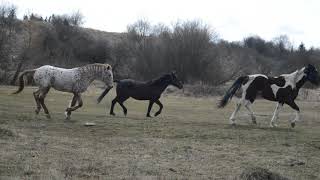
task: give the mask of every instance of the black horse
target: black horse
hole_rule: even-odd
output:
[[[164,75],[156,79],[146,82],[142,82],[130,79],[116,80],[117,84],[116,91],[117,95],[112,101],[110,112],[111,115],[115,115],[114,111],[114,105],[118,102],[123,109],[123,112],[126,116],[127,112],[127,108],[123,104],[127,99],[131,97],[137,100],[149,100],[149,104],[147,113],[146,117],[151,117],[150,112],[153,105],[155,102],[159,106],[159,110],[155,114],[156,117],[162,112],[163,106],[159,99],[164,90],[170,85],[176,86],[177,88],[182,89],[183,87],[182,83],[177,77],[175,71]],[[103,99],[110,89],[108,87],[97,99],[98,103]]]

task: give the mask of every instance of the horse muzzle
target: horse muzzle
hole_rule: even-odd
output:
[[[176,86],[180,89],[184,88],[183,87],[183,84],[177,84]]]

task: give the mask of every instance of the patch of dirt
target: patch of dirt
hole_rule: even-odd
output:
[[[15,135],[11,130],[0,128],[0,137],[14,137]]]
[[[266,169],[258,167],[254,167],[252,168],[248,168],[244,170],[241,174],[239,178],[239,180],[289,180],[289,179],[280,175],[276,173],[274,173]]]
[[[298,166],[305,165],[305,162],[298,160],[294,159],[290,159],[287,163],[291,166]]]

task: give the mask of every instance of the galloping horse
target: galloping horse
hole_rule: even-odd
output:
[[[73,93],[73,98],[65,112],[66,119],[70,119],[71,112],[83,106],[83,102],[81,97],[81,93],[85,92],[90,84],[95,80],[99,80],[103,82],[111,89],[113,85],[113,75],[111,66],[107,64],[90,64],[85,66],[69,69],[60,68],[48,65],[42,66],[36,69],[31,70],[27,70],[23,72],[19,75],[19,89],[13,94],[18,94],[23,90],[24,86],[24,82],[23,77],[28,74],[33,75],[33,79],[37,86],[39,87],[38,90],[33,93],[37,106],[35,112],[37,114],[39,113],[42,107],[47,117],[47,118],[51,118],[49,112],[44,102],[44,100],[51,87],[59,91]],[[75,106],[77,102],[79,105]]]
[[[318,72],[314,66],[309,64],[309,65],[305,67],[290,74],[284,74],[277,77],[267,77],[266,75],[258,74],[239,77],[229,89],[221,100],[218,105],[219,109],[225,107],[234,94],[242,87],[243,92],[241,98],[237,104],[235,110],[232,114],[230,118],[230,122],[233,126],[235,123],[235,116],[239,110],[242,104],[243,104],[250,113],[253,123],[256,124],[256,119],[252,110],[250,106],[254,101],[256,99],[257,95],[261,95],[264,99],[278,102],[272,118],[270,124],[271,127],[276,127],[275,121],[277,120],[280,109],[285,103],[295,110],[297,116],[291,122],[291,128],[295,127],[295,122],[300,120],[300,111],[298,106],[294,101],[298,95],[299,89],[303,86],[306,81],[310,81],[312,83],[317,85],[319,81]]]
[[[175,72],[171,72],[173,73],[166,74],[156,79],[146,82],[142,82],[130,79],[125,79],[117,81],[117,85],[116,90],[117,95],[112,101],[110,112],[111,115],[115,115],[114,111],[114,105],[118,102],[123,109],[123,112],[126,116],[127,112],[127,108],[122,103],[131,97],[137,100],[149,100],[149,104],[147,113],[146,117],[151,117],[150,114],[151,109],[154,103],[158,105],[160,109],[154,115],[157,116],[162,112],[163,106],[159,99],[164,90],[170,85],[176,86],[180,89],[184,87],[181,82],[177,77]],[[100,96],[97,101],[100,102],[110,89],[106,89]]]

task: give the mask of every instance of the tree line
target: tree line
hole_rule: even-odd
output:
[[[117,46],[113,47],[113,58],[112,58],[116,73],[120,76],[134,76],[143,79],[149,78],[170,70],[176,70],[182,79],[188,83],[200,82],[214,86],[222,84],[239,75],[257,73],[263,73],[269,75],[277,75],[281,73],[288,73],[309,63],[319,65],[320,61],[320,49],[311,48],[307,49],[302,42],[298,48],[294,48],[288,37],[284,35],[277,37],[270,41],[266,41],[258,36],[250,36],[239,42],[230,42],[220,39],[215,31],[205,24],[199,21],[192,21],[178,22],[171,26],[161,25],[152,25],[146,21],[140,20],[128,26],[126,36]]]
[[[46,64],[56,65],[62,67],[72,67],[95,62],[103,63],[107,62],[113,66],[115,78],[119,79],[129,77],[144,80],[156,77],[163,73],[175,70],[185,83],[200,83],[216,86],[223,84],[239,75],[257,73],[263,73],[269,75],[276,75],[282,73],[288,73],[309,63],[320,65],[320,50],[315,48],[306,48],[302,42],[298,48],[294,48],[287,36],[283,35],[268,41],[256,36],[247,37],[238,42],[229,42],[219,38],[218,34],[206,24],[200,21],[181,21],[170,26],[162,24],[153,25],[144,20],[139,20],[129,25],[126,32],[118,34],[116,41],[111,41],[99,33],[81,27],[84,16],[79,12],[68,15],[54,15],[44,18],[33,13],[20,20],[16,17],[16,7],[12,5],[0,5],[0,83],[5,84],[14,83],[19,73],[24,69],[37,67]]]

